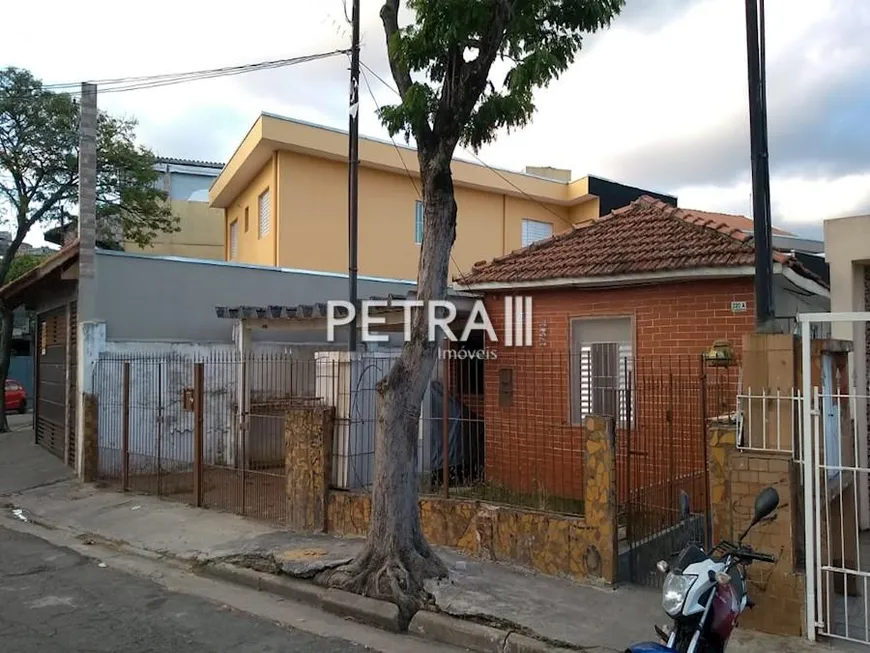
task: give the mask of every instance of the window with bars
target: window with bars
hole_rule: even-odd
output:
[[[236,260],[238,255],[238,221],[234,220],[230,226],[230,260]]]
[[[553,234],[553,223],[528,219],[522,219],[522,247],[525,247],[535,242],[551,237]]]
[[[258,197],[259,234],[258,232],[259,238],[262,238],[269,234],[270,229],[271,213],[270,192],[268,188]]]
[[[626,423],[628,418],[629,396],[628,380],[632,372],[631,318],[592,318],[571,320],[571,418],[573,424],[580,424],[587,415],[601,415],[615,417],[619,423]]]
[[[418,200],[415,204],[415,243],[419,245],[422,243],[423,237],[423,216],[424,212],[423,202]]]

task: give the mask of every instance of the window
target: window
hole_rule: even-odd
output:
[[[415,205],[415,244],[422,244],[423,236],[423,202],[418,200]]]
[[[260,239],[269,234],[271,217],[270,212],[271,208],[270,201],[270,195],[269,188],[258,197],[259,237]]]
[[[535,242],[551,237],[553,234],[553,224],[548,222],[538,221],[527,219],[522,219],[522,247],[525,247]]]
[[[247,205],[244,210],[244,232],[247,233],[249,229],[249,208]]]
[[[594,414],[614,417],[623,424],[627,419],[627,379],[632,370],[631,318],[577,319],[571,322],[571,422],[579,425],[587,415]]]
[[[238,220],[234,220],[230,226],[230,260],[236,260],[238,253]]]

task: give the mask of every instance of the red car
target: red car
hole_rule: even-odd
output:
[[[7,379],[5,386],[5,409],[7,412],[17,410],[18,413],[23,414],[27,412],[27,398],[25,389],[20,383],[12,379]]]

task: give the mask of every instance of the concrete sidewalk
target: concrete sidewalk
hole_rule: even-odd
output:
[[[0,437],[0,477],[5,481],[0,492],[7,514],[14,508],[19,516],[51,528],[65,529],[83,540],[129,548],[192,563],[222,563],[309,580],[319,570],[348,561],[360,548],[363,540],[322,535],[301,535],[225,513],[203,510],[146,496],[101,490],[65,476],[48,453],[31,444],[32,436],[26,431]],[[658,592],[630,586],[615,589],[575,583],[469,557],[444,549],[439,551],[451,569],[450,579],[430,586],[441,612],[492,625],[559,645],[588,650],[623,651],[630,642],[655,639],[652,626],[665,621]],[[828,648],[798,640],[771,637],[738,630],[728,653],[792,652],[813,651]],[[26,471],[12,473],[11,465]]]

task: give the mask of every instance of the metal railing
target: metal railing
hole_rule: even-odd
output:
[[[518,350],[498,355],[441,352],[424,395],[417,430],[416,470],[421,494],[473,499],[575,515],[584,514],[586,442],[583,418],[588,414],[616,417],[616,469],[619,506],[632,505],[636,532],[644,532],[676,510],[679,492],[690,490],[699,511],[706,502],[705,450],[707,417],[735,405],[736,377],[734,371],[708,370],[694,357],[629,358],[606,350],[593,354],[550,351]],[[284,421],[288,407],[311,400],[335,409],[330,485],[335,489],[367,491],[372,485],[379,412],[379,384],[391,369],[398,351],[371,352],[354,356],[342,351],[261,352],[242,357],[228,348],[207,353],[103,354],[95,366],[94,383],[98,406],[98,479],[128,489],[275,521],[285,521],[293,508],[286,500]]]
[[[802,458],[803,423],[801,417],[803,397],[801,391],[795,388],[757,389],[748,388],[737,395],[737,448],[744,451],[790,453],[795,461],[800,462]]]

